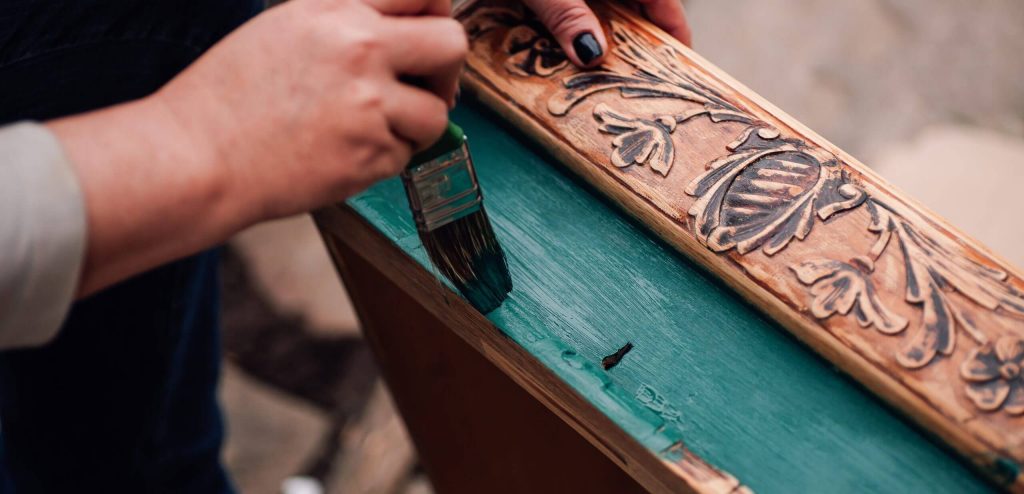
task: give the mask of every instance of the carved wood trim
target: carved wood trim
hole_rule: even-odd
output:
[[[887,184],[870,170],[627,9],[603,2],[594,3],[612,46],[608,60],[596,70],[580,71],[571,65],[544,29],[514,2],[484,0],[465,5],[458,14],[472,40],[465,84],[486,102],[541,143],[567,165],[681,251],[709,269],[823,355],[951,444],[993,477],[1022,488],[1017,466],[1024,462],[1024,293],[1020,272]]]

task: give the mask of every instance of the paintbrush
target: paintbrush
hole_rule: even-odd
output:
[[[498,307],[511,291],[512,285],[506,259],[484,208],[482,194],[462,129],[450,122],[444,135],[431,147],[415,155],[401,175],[420,238],[432,262],[478,311],[488,313]]]

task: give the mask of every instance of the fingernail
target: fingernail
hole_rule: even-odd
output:
[[[573,41],[573,48],[577,56],[584,65],[588,65],[603,54],[602,48],[593,34],[589,32],[585,32],[578,35]]]

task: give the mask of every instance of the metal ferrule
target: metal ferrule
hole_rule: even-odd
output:
[[[420,231],[429,232],[478,211],[482,203],[481,191],[465,141],[459,148],[426,162],[406,168],[402,173],[403,181],[417,227]]]

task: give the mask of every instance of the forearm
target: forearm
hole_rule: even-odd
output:
[[[246,225],[265,219],[294,214],[341,200],[376,181],[398,172],[407,162],[413,147],[426,147],[442,133],[447,121],[447,101],[454,93],[456,75],[468,48],[463,27],[451,18],[408,16],[413,13],[449,11],[447,0],[386,1],[386,12],[361,2],[317,2],[310,0],[292,2],[269,10],[226,37],[154,95],[132,103],[49,123],[77,172],[84,198],[88,231],[86,253],[78,296],[86,295],[146,270],[216,244]],[[403,83],[403,77],[427,81],[428,90]],[[415,43],[430,38],[429,48]]]
[[[217,155],[201,136],[191,135],[174,114],[160,99],[153,97],[99,111],[53,121],[47,125],[59,139],[78,176],[85,203],[88,235],[85,260],[77,296],[85,296],[146,270],[217,244],[251,220],[245,210],[232,204],[230,185],[217,162]]]

